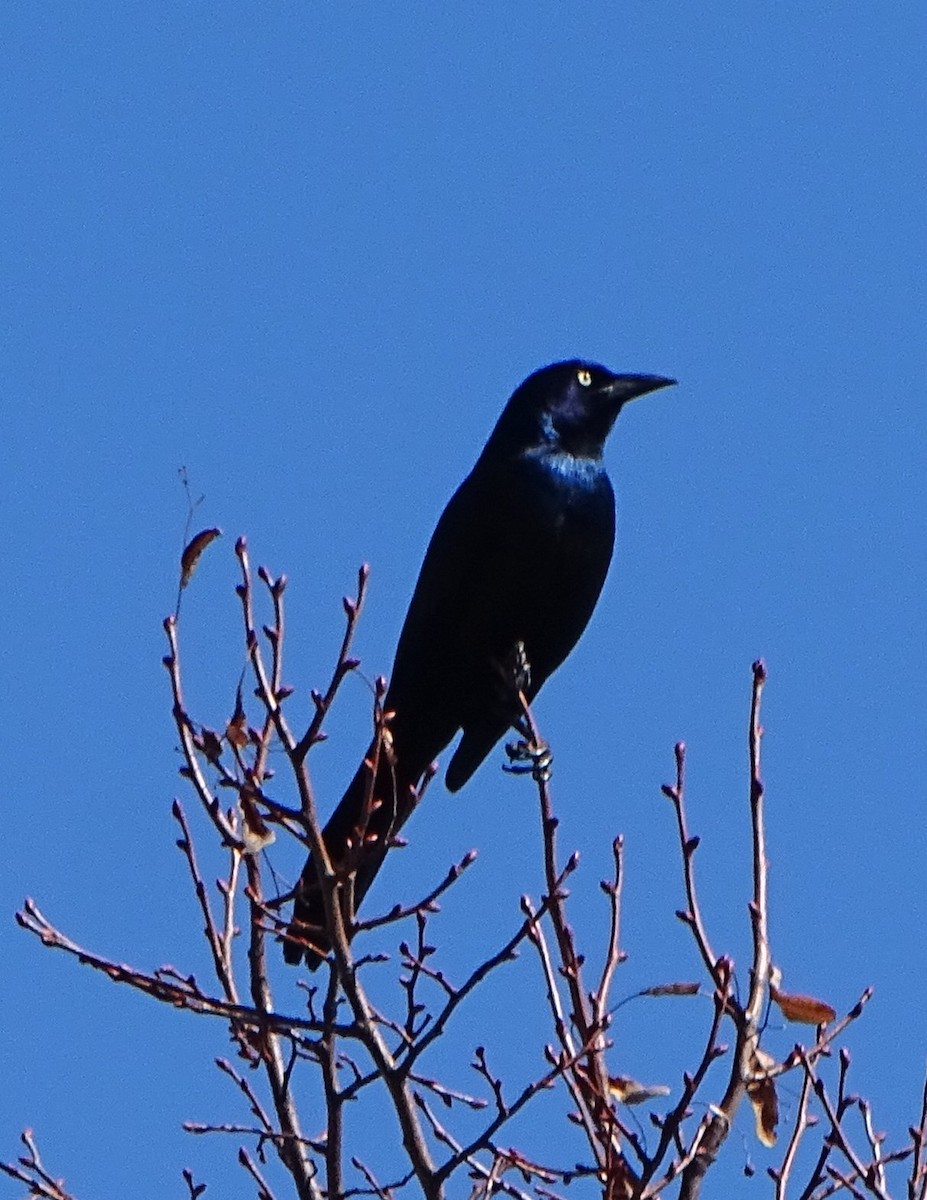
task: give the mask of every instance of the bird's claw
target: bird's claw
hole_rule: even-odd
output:
[[[549,783],[552,773],[553,754],[546,742],[535,743],[523,739],[512,743],[506,743],[505,750],[510,762],[503,765],[503,770],[509,773],[519,775],[530,774],[535,782],[544,784]]]

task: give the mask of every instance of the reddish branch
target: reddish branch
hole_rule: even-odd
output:
[[[800,1149],[818,1116],[826,1134],[801,1200],[821,1200],[838,1191],[888,1200],[888,1166],[911,1158],[906,1200],[927,1200],[927,1083],[909,1145],[886,1152],[867,1104],[846,1092],[849,1057],[841,1050],[836,1096],[821,1073],[839,1039],[864,1010],[869,990],[843,1018],[818,1027],[814,1042],[775,1061],[761,1050],[771,973],[760,714],[765,667],[754,663],[749,732],[749,810],[752,835],[751,959],[745,1000],[738,999],[732,960],[714,951],[699,903],[695,866],[699,838],[690,833],[685,805],[685,746],[675,748],[676,780],[662,789],[674,808],[687,907],[677,914],[690,930],[707,975],[712,1004],[701,1053],[663,1114],[650,1113],[657,1132],[653,1145],[623,1117],[620,1105],[659,1094],[609,1072],[609,1029],[618,1007],[610,997],[624,956],[620,943],[624,855],[622,838],[613,840],[613,877],[601,885],[607,901],[605,948],[591,988],[583,979],[587,961],[567,917],[568,881],[580,861],[575,853],[560,867],[549,778],[550,755],[526,703],[523,707],[523,742],[512,753],[537,782],[543,841],[545,892],[539,905],[523,897],[521,922],[508,939],[456,984],[432,943],[428,928],[439,902],[476,858],[472,851],[418,902],[355,922],[350,871],[335,872],[323,841],[308,762],[343,681],[358,665],[350,653],[367,590],[368,570],[360,568],[356,597],[344,600],[345,630],[328,685],[311,693],[311,712],[291,722],[293,689],[284,682],[285,578],[256,571],[272,613],[269,625],[258,625],[254,575],[243,538],[236,543],[242,628],[258,717],[249,725],[242,680],[236,689],[233,715],[221,734],[194,720],[187,710],[181,676],[178,611],[164,622],[173,714],[183,762],[182,770],[228,863],[215,901],[201,870],[190,823],[178,800],[173,810],[219,994],[172,966],[144,972],[85,950],[48,922],[30,900],[16,917],[21,925],[51,946],[161,1002],[226,1022],[249,1072],[216,1060],[251,1112],[250,1124],[188,1122],[189,1131],[254,1138],[258,1159],[241,1147],[238,1161],[264,1200],[274,1198],[260,1165],[271,1146],[302,1200],[371,1195],[390,1199],[411,1186],[428,1200],[441,1200],[451,1179],[466,1171],[473,1183],[472,1200],[499,1193],[527,1200],[579,1180],[595,1179],[605,1200],[651,1199],[675,1185],[682,1200],[696,1198],[746,1096],[769,1095],[776,1079],[789,1072],[801,1073],[801,1091],[779,1169],[771,1171],[778,1200],[786,1200]],[[422,1065],[470,996],[528,942],[537,950],[556,1044],[544,1047],[544,1067],[514,1090],[496,1074],[481,1046],[470,1063],[484,1096],[455,1089]],[[306,1016],[278,1012],[271,986],[283,898],[266,891],[264,854],[276,830],[300,842],[317,864],[332,948],[322,987],[301,984]],[[563,1081],[592,1161],[566,1169],[535,1163],[499,1137],[538,1095]],[[399,1129],[409,1170],[385,1184],[362,1158],[349,1154],[346,1110],[362,1092],[381,1088]],[[354,938],[405,922],[413,931],[401,944],[401,1010],[396,1016],[375,1007],[362,981],[385,954],[355,955]],[[72,1200],[46,1171],[27,1132],[25,1157],[0,1169],[47,1200]],[[317,1071],[325,1133],[310,1139],[302,1133],[295,1077],[307,1068]],[[430,1099],[448,1111],[482,1112],[482,1127],[462,1138],[435,1115]],[[720,1038],[726,1027],[734,1032],[720,1096],[708,1099],[711,1068],[728,1053]],[[641,990],[637,996],[686,996],[702,991],[696,984],[671,984]],[[294,804],[282,804],[272,766],[283,760]],[[381,684],[374,707],[375,726],[384,729]],[[184,1173],[191,1197],[203,1191]],[[351,1187],[347,1165],[364,1184]]]

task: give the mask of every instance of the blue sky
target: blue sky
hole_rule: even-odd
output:
[[[921,5],[628,3],[427,5],[7,4],[2,69],[2,498],[7,583],[3,590],[6,856],[0,887],[6,1033],[0,1059],[0,1157],[15,1156],[19,1128],[34,1126],[50,1166],[79,1195],[164,1194],[187,1164],[219,1194],[244,1194],[232,1144],[188,1140],[181,1119],[243,1120],[237,1098],[209,1065],[228,1049],[221,1028],[163,1011],[44,950],[14,926],[11,915],[27,893],[80,942],[140,965],[203,969],[196,917],[169,815],[178,780],[159,622],[172,607],[186,507],[176,470],[188,467],[203,524],[223,527],[184,603],[191,704],[217,726],[229,715],[240,665],[232,540],[247,533],[255,560],[290,576],[290,680],[302,693],[325,682],[340,637],[340,598],[368,560],[373,582],[357,648],[369,675],[386,672],[424,546],[443,503],[470,467],[510,390],[535,366],[573,354],[681,380],[623,413],[606,455],[619,499],[619,543],[610,579],[586,637],[540,699],[536,713],[554,749],[563,846],[583,852],[574,919],[600,937],[611,835],[626,833],[625,950],[617,995],[698,970],[693,950],[672,914],[683,902],[669,807],[658,788],[672,778],[674,741],[689,743],[690,823],[699,834],[703,901],[715,942],[745,967],[749,945],[745,743],[751,660],[763,655],[770,671],[765,712],[773,950],[790,989],[818,993],[843,1010],[871,983],[877,995],[852,1037],[854,1083],[897,1141],[915,1116],[927,1048],[923,1003],[925,796],[921,764],[927,702],[925,499],[925,8]],[[500,775],[498,753],[454,800],[435,786],[375,895],[407,897],[473,845],[481,860],[444,908],[440,936],[472,962],[516,923],[518,895],[541,890],[533,791]],[[616,1069],[676,1085],[705,1014],[638,1002],[622,1010]],[[319,796],[333,804],[367,740],[369,693],[351,679],[314,765]],[[509,1010],[507,984],[460,1028],[458,1073],[491,1016],[520,1051],[530,1007]],[[729,1150],[736,1179],[744,1147],[765,1167],[746,1114]],[[513,1083],[538,1064],[511,1053]],[[278,1004],[300,1002],[281,970]],[[275,866],[292,874],[296,858],[276,850]],[[741,1194],[768,1194],[761,1173]]]

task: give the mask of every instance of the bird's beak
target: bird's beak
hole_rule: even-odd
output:
[[[664,387],[676,385],[677,380],[656,375],[644,375],[630,374],[616,376],[600,389],[601,393],[607,395],[619,408],[631,400]]]

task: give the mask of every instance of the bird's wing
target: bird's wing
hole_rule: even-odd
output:
[[[410,724],[441,731],[442,743],[431,750],[430,758],[439,753],[462,725],[466,715],[483,698],[472,694],[474,673],[505,646],[517,622],[525,591],[524,573],[518,569],[520,529],[523,525],[524,501],[510,472],[481,468],[468,475],[446,506],[429,544],[399,640],[389,694],[389,706],[397,711],[397,727],[405,731]]]

